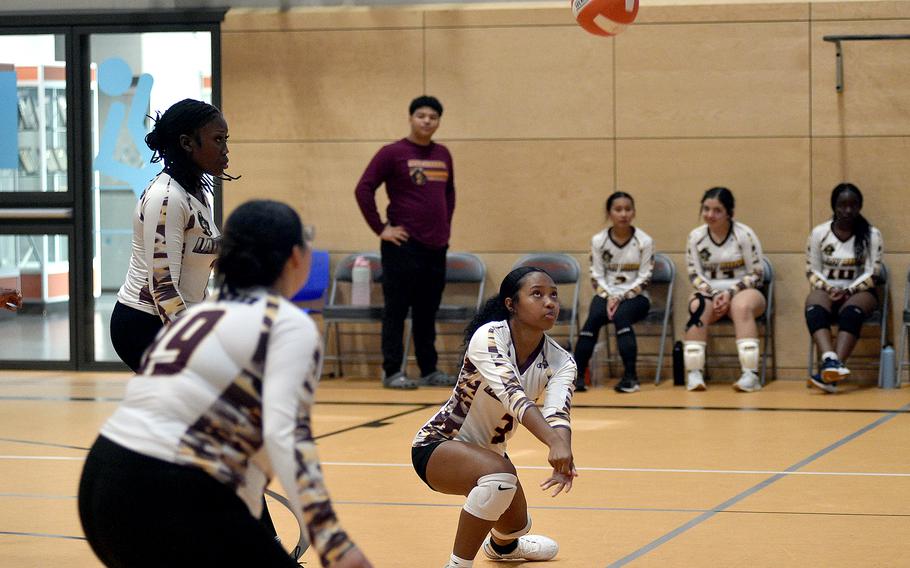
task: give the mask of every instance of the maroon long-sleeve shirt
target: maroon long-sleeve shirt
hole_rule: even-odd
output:
[[[419,145],[404,138],[381,148],[368,165],[356,187],[355,194],[360,209],[369,226],[378,236],[385,226],[379,215],[375,200],[375,192],[384,182],[390,202],[386,212],[388,223],[394,226],[402,226],[414,240],[428,247],[440,248],[447,245],[450,237],[452,217],[455,205],[454,170],[451,156],[446,146],[433,142],[426,146]]]

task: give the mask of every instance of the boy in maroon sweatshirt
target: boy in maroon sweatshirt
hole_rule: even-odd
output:
[[[438,358],[435,346],[435,318],[445,284],[446,257],[455,202],[454,173],[451,155],[446,147],[431,140],[438,127],[444,107],[434,96],[419,96],[409,106],[410,135],[383,147],[371,160],[355,189],[355,195],[363,216],[372,230],[380,237],[385,305],[382,324],[383,385],[389,388],[412,389],[419,385],[452,386],[456,380],[436,368]],[[403,330],[409,307],[411,312],[415,352],[421,375],[419,380],[409,379],[403,371]],[[375,202],[375,191],[384,183],[390,203],[386,212],[386,222],[382,221]]]

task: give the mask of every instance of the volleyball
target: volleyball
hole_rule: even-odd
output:
[[[619,34],[629,25],[634,22],[638,12],[639,0],[572,0],[572,7],[574,16],[579,25],[590,33],[603,36],[611,36]]]

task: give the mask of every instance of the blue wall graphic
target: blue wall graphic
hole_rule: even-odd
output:
[[[14,70],[0,71],[0,169],[18,169],[18,103],[16,74]]]
[[[141,74],[138,79],[128,112],[125,104],[118,101],[111,104],[103,123],[99,144],[99,151],[94,160],[94,168],[104,174],[128,183],[138,198],[149,182],[160,171],[160,165],[149,163],[152,153],[143,140],[146,134],[145,119],[149,103],[151,90],[154,80],[150,74]],[[99,88],[107,95],[114,97],[124,95],[130,87],[132,80],[132,71],[127,63],[121,58],[108,58],[99,65],[98,80]],[[125,121],[132,142],[142,159],[142,167],[134,166],[117,161],[115,155],[119,131]]]

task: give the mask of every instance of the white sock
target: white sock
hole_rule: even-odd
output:
[[[837,359],[837,355],[836,353],[831,351],[827,351],[822,354],[822,360],[831,359]]]
[[[473,568],[473,560],[469,560],[463,559],[459,557],[454,554],[452,554],[445,568]]]

